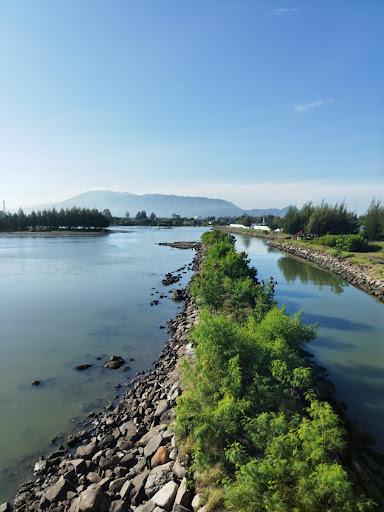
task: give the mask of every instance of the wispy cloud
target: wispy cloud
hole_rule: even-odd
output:
[[[277,8],[271,10],[271,15],[273,16],[277,16],[290,15],[296,13],[300,11],[300,9],[296,8]]]
[[[311,110],[323,107],[324,106],[332,103],[335,101],[332,99],[319,99],[314,101],[295,105],[293,109],[295,113],[304,113]]]

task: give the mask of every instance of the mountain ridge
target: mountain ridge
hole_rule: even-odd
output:
[[[175,214],[185,217],[199,216],[204,218],[213,216],[217,217],[224,216],[236,217],[245,214],[253,216],[272,215],[284,216],[288,207],[283,208],[243,209],[231,202],[223,199],[194,196],[181,196],[173,194],[134,194],[127,192],[117,192],[105,190],[103,191],[91,191],[85,192],[59,202],[26,208],[27,211],[46,209],[55,207],[57,209],[74,207],[96,208],[100,210],[109,209],[114,216],[123,217],[128,211],[131,217],[135,216],[138,211],[144,210],[149,214],[153,212],[160,217],[169,217]]]

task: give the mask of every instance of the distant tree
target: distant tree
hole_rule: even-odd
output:
[[[147,215],[145,210],[141,210],[143,211],[139,211],[136,215],[136,220],[147,220]]]
[[[367,212],[363,219],[363,225],[365,229],[365,233],[368,239],[373,240],[380,240],[384,239],[384,205],[382,205],[380,200],[372,200]]]
[[[106,208],[108,209],[104,209],[102,213],[103,213],[103,214],[107,219],[111,220],[113,217],[111,213],[110,209]]]
[[[331,234],[343,234],[356,233],[359,226],[357,216],[352,212],[348,211],[345,202],[337,203],[333,206],[323,201],[320,205],[314,209],[308,221],[307,230],[310,233],[318,235]]]
[[[154,212],[153,211],[150,215],[150,220],[153,224],[155,222],[157,218]]]
[[[283,228],[286,233],[293,234],[297,233],[303,229],[303,224],[299,209],[295,206],[290,206],[282,222]]]
[[[250,216],[246,215],[245,214],[242,218],[241,216],[241,223],[245,226],[250,227],[252,224],[252,218]]]
[[[129,219],[130,217],[130,213],[128,210],[125,215],[126,219]]]

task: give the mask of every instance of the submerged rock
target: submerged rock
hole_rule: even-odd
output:
[[[125,364],[125,360],[120,356],[111,356],[108,361],[104,364],[104,367],[111,369],[117,369],[124,365]]]
[[[78,371],[83,371],[93,366],[92,364],[80,364],[74,367],[74,369]]]

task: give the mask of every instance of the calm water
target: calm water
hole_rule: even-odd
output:
[[[177,313],[178,306],[170,299],[163,299],[158,306],[150,307],[151,293],[164,290],[160,282],[166,272],[175,270],[191,261],[193,252],[157,246],[157,241],[198,240],[205,229],[192,228],[160,229],[148,228],[126,228],[125,231],[98,238],[0,238],[0,501],[11,494],[17,482],[27,476],[25,471],[38,452],[46,450],[49,439],[61,432],[68,432],[91,410],[99,408],[114,395],[113,386],[134,376],[137,370],[148,368],[160,352],[168,334],[158,327]],[[258,268],[260,277],[267,278],[272,275],[278,280],[277,299],[280,304],[286,304],[289,313],[304,309],[304,321],[319,323],[319,333],[311,348],[317,360],[327,367],[337,387],[338,398],[348,401],[350,415],[375,436],[383,449],[384,443],[384,307],[369,296],[327,272],[267,247],[261,239],[237,236],[237,248],[248,252],[253,265]],[[101,363],[112,354],[134,359],[129,372],[106,370]],[[92,363],[94,367],[84,372],[75,372],[72,367],[80,363]],[[35,378],[44,383],[36,388],[30,385]],[[181,284],[185,284],[191,275],[188,271]]]
[[[26,461],[21,459],[46,449],[49,439],[61,432],[69,432],[91,409],[100,407],[115,394],[113,386],[134,376],[137,370],[148,368],[156,358],[168,336],[165,330],[160,330],[159,326],[177,313],[178,306],[171,299],[163,299],[158,306],[150,307],[152,287],[162,291],[161,280],[166,272],[174,271],[192,260],[193,252],[157,246],[157,241],[198,240],[204,230],[196,228],[157,229],[151,228],[126,228],[124,233],[117,232],[104,237],[10,238],[0,237],[0,500],[14,490],[15,481],[25,477]],[[104,369],[102,365],[106,357],[114,354],[133,359],[130,371]],[[83,373],[72,369],[78,363],[90,363],[96,365]],[[176,286],[186,283],[190,275],[188,271]],[[35,378],[43,382],[38,388],[30,385]]]
[[[319,323],[318,337],[310,345],[310,350],[318,361],[329,370],[331,379],[336,385],[338,398],[348,402],[349,415],[374,436],[380,449],[384,449],[384,306],[368,295],[330,273],[266,246],[262,240],[243,236],[237,236],[237,248],[248,252],[252,265],[258,269],[260,278],[267,278],[271,275],[277,279],[276,298],[279,304],[285,304],[289,313],[304,309],[303,321]]]

